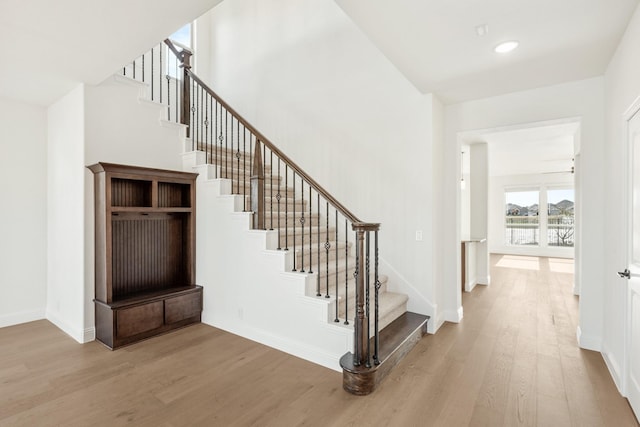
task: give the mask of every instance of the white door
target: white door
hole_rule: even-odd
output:
[[[631,231],[628,235],[630,239],[629,250],[629,263],[627,271],[623,272],[620,276],[626,276],[628,284],[627,353],[627,371],[626,386],[629,401],[637,417],[640,418],[640,112],[636,112],[634,116],[628,121],[628,140],[631,160],[630,175],[631,180],[630,191],[630,223]]]

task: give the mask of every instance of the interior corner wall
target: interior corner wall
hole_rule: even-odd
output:
[[[459,132],[503,127],[566,118],[581,117],[581,161],[583,173],[583,188],[588,189],[582,196],[582,224],[585,231],[582,241],[582,260],[583,270],[580,303],[580,345],[585,348],[600,350],[603,337],[603,311],[602,302],[605,272],[602,261],[605,256],[603,245],[605,234],[603,217],[605,204],[604,121],[604,77],[589,79],[514,93],[447,106],[445,112],[445,127],[447,170],[444,210],[454,212],[459,208],[459,177],[455,175],[458,168],[453,162],[460,147]],[[460,231],[459,220],[453,216],[444,220],[445,235],[452,237],[445,243],[445,280],[454,280],[460,267]]]
[[[0,191],[3,209],[0,210],[0,293],[0,327],[41,319],[45,317],[46,295],[47,246],[46,225],[47,150],[46,145],[47,119],[45,108],[7,99],[0,99]]]
[[[86,85],[84,92],[84,151],[81,163],[86,166],[100,162],[105,162],[174,170],[182,170],[182,160],[181,156],[183,144],[181,127],[174,124],[163,126],[160,119],[166,112],[165,107],[140,100],[143,89],[138,85],[118,82],[111,76],[99,85]],[[94,323],[94,305],[93,301],[95,281],[94,179],[93,174],[85,167],[82,178],[84,199],[84,295],[84,326],[86,331],[93,331]],[[84,340],[93,339],[93,334],[88,332]]]
[[[433,223],[434,197],[433,96],[422,94],[406,80],[378,49],[371,43],[335,2],[323,0],[238,0],[219,3],[206,23],[198,21],[197,26],[210,25],[212,37],[210,54],[211,75],[201,77],[234,108],[331,193],[364,221],[381,222],[380,256],[396,273],[392,282],[413,290],[418,297],[410,299],[409,306],[418,303],[418,309],[433,310]],[[423,241],[415,241],[416,231],[423,231]]]
[[[47,269],[47,299],[46,318],[79,342],[85,342],[84,264],[84,85],[80,85],[48,108],[47,115],[47,249],[48,256]]]
[[[640,95],[640,57],[638,53],[640,46],[640,8],[638,8],[631,19],[624,35],[605,73],[606,113],[605,155],[606,161],[606,195],[602,205],[612,207],[626,207],[628,198],[625,166],[628,161],[625,112]],[[604,254],[604,268],[606,273],[604,280],[604,333],[602,350],[604,358],[617,385],[621,389],[624,366],[626,319],[627,284],[614,273],[624,269],[627,264],[626,208],[608,209],[602,220],[605,225]]]

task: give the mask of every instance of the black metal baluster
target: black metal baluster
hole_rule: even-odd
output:
[[[309,212],[308,216],[309,228],[309,267],[308,272],[313,274],[312,259],[312,200],[313,202],[312,193],[312,188],[309,184]],[[317,236],[317,240],[319,241],[319,236]]]
[[[246,164],[246,126],[245,128],[243,124],[243,155],[244,153],[243,162],[243,167],[244,171],[243,176],[243,202],[244,204],[243,211],[246,212],[246,202],[247,196],[246,191],[247,193],[246,180],[247,174],[251,172],[246,170]]]
[[[199,90],[197,90],[197,101],[196,105],[198,118],[196,122],[197,129],[196,132],[196,143],[199,148],[203,142],[202,134],[203,128],[203,89],[199,84],[198,86]]]
[[[262,159],[263,165],[262,172],[263,170],[263,175],[264,177],[264,172],[266,168],[266,144],[262,144],[263,149],[263,153]],[[263,208],[262,217],[263,215],[263,223],[262,221],[265,230],[267,229],[266,224],[266,209]],[[266,207],[266,191],[263,191],[263,207]]]
[[[366,331],[367,335],[367,353],[366,366],[370,368],[371,367],[370,358],[370,323],[369,319],[370,313],[370,231],[366,231],[365,240],[365,252],[366,250],[365,265],[366,270],[365,283],[366,286],[365,291],[365,311],[367,319]]]
[[[170,121],[171,119],[171,103],[170,98],[170,78],[169,74],[166,74],[167,86],[167,120]]]
[[[325,286],[326,294],[328,294],[329,284],[329,253],[331,246],[328,236],[329,236],[329,205],[327,201],[326,205],[325,232],[325,253],[326,257],[325,262]]]
[[[216,132],[217,140],[215,144],[215,159],[214,163],[215,167],[216,175],[215,174],[216,179],[219,178],[219,171],[220,165],[218,145],[222,143],[223,136],[222,135],[222,114],[221,107],[218,101],[216,99]]]
[[[162,53],[163,49],[163,45],[161,43],[159,51],[159,72],[158,76],[159,80],[158,87],[159,85],[159,101],[161,104],[163,100],[162,97],[162,82],[163,66]]]
[[[225,178],[228,178],[228,110],[225,109],[225,141],[224,139],[225,145],[224,155],[225,157]]]
[[[273,191],[273,153],[274,152],[270,151],[270,174],[269,172],[270,180],[270,225],[269,229],[272,230],[274,229],[273,224],[273,200],[274,196]]]
[[[285,250],[289,250],[288,245],[288,193],[289,195],[288,188],[288,165],[289,164],[285,163]]]
[[[301,231],[301,272],[305,272],[304,265],[305,265],[304,260],[304,252],[305,254],[304,247],[305,241],[304,237],[305,237],[304,231],[305,229],[304,224],[305,226],[305,213],[304,208],[305,207],[301,206],[301,219],[300,217]],[[301,200],[304,200],[304,180],[301,179]]]
[[[135,81],[136,75],[136,62],[134,59],[133,64],[133,78]]]
[[[355,232],[355,270],[353,274],[354,279],[355,299],[355,303],[356,307],[354,310],[354,317],[357,317],[357,307],[359,298],[359,287],[358,283],[359,265],[359,260],[361,255],[360,252],[360,246],[357,232]],[[358,319],[356,318],[354,321],[354,328],[357,329],[358,327]],[[354,357],[354,365],[356,361]]]
[[[378,234],[378,230],[376,230],[374,236],[374,245],[375,253],[374,265],[375,293],[374,334],[374,362],[377,366],[380,363],[379,358],[379,292],[381,285],[379,278],[379,257]]]
[[[240,148],[240,122],[241,121],[237,120],[237,150],[235,156],[236,156],[237,172],[238,183],[237,184],[238,193],[236,194],[241,194],[240,189],[240,155],[241,157]],[[244,190],[243,188],[243,192],[244,194]],[[245,172],[244,171],[243,176]]]
[[[318,275],[318,284],[320,284],[320,193],[316,191],[317,200],[316,201],[316,209],[318,212],[318,218],[316,221],[316,226],[318,233],[318,240],[316,243],[317,248],[316,255],[316,272]],[[309,215],[309,221],[314,222],[311,219],[311,215]]]
[[[278,227],[277,226],[278,232],[278,250],[281,250],[281,211],[280,207],[281,195],[281,174],[280,176],[281,168],[280,164],[281,160],[278,156],[278,192],[276,196],[278,213],[277,215]]]
[[[335,295],[335,315],[334,322],[339,323],[339,293],[338,270],[338,248],[339,244],[338,235],[338,213],[336,209],[336,220],[335,224],[336,232],[335,248],[336,252],[336,272]],[[328,259],[328,252],[327,257]],[[346,294],[345,297],[346,299]]]
[[[204,95],[204,136],[203,140],[205,155],[206,161],[205,163],[209,164],[209,137],[208,139],[209,133],[209,105],[208,100],[210,97],[207,92]]]
[[[250,165],[249,170],[252,175],[253,173],[253,156],[254,158],[253,152],[255,141],[252,145],[252,141],[254,141],[255,137],[256,136],[251,133],[249,135],[249,142],[250,150],[249,157]],[[252,191],[249,191],[249,207],[252,208],[253,204],[253,198]]]
[[[231,140],[231,152],[233,152],[234,134],[233,125],[234,117],[232,114],[231,119],[231,134],[230,132]],[[230,193],[235,194],[237,193],[234,193],[234,180],[233,163],[233,159],[231,159],[231,181],[232,189],[231,187],[232,192]]]
[[[154,54],[155,46],[151,51],[151,100],[154,101]]]
[[[296,179],[296,174],[294,170],[293,177],[293,194],[292,198],[293,206],[293,251],[294,255],[293,260],[294,260],[293,269],[292,271],[296,271],[296,259],[297,255],[296,250],[296,220],[295,222],[296,214],[296,208],[295,201],[296,203],[295,194],[296,182],[295,177]]]
[[[208,152],[210,152],[209,162],[207,163],[214,164],[214,154],[213,152],[215,143],[214,140],[214,135],[213,124],[210,122],[211,126],[209,129],[210,133],[209,132],[208,142],[209,140]],[[210,105],[209,108],[211,118],[215,120],[213,104],[214,100],[213,96],[209,96]]]
[[[349,326],[348,317],[348,260],[348,222],[345,217],[345,320],[344,324]]]
[[[178,116],[180,109],[179,98],[179,94],[178,77],[177,79],[178,73],[178,59],[175,55],[174,57],[175,69],[175,78],[174,76],[175,84],[175,111],[174,118],[176,123],[180,121],[179,120]],[[193,134],[192,137],[193,139]]]
[[[145,54],[143,54],[142,57],[142,81],[144,84],[145,80]]]

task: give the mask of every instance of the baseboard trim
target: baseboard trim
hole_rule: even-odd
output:
[[[45,310],[30,310],[28,311],[18,312],[0,316],[0,328],[5,327],[16,325],[33,321],[45,319]]]
[[[47,309],[46,314],[46,319],[79,343],[85,343],[85,330],[73,326],[63,319],[56,313],[55,313]]]
[[[619,364],[613,355],[603,343],[603,348],[601,353],[606,365],[613,380],[618,390],[622,396],[626,396],[626,390],[624,390],[622,378],[622,372]]]
[[[303,344],[288,338],[276,335],[268,331],[249,326],[233,326],[228,324],[215,322],[205,321],[205,318],[201,322],[228,332],[259,343],[325,367],[335,371],[342,372],[339,362],[341,356],[352,348],[352,342],[350,346],[347,337],[345,337],[345,350],[335,354],[320,348]]]
[[[598,337],[590,336],[582,333],[580,326],[578,326],[576,333],[577,340],[579,347],[584,349],[601,352],[602,346],[602,340]]]

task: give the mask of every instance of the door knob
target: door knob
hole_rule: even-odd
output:
[[[618,272],[619,277],[622,278],[630,279],[631,275],[631,274],[629,270],[630,269],[626,269],[622,272]]]

